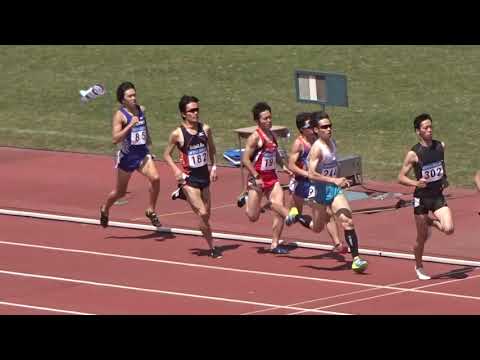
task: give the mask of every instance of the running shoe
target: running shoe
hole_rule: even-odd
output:
[[[210,250],[209,256],[215,259],[222,258],[223,256],[219,249],[216,247],[214,247],[214,248]]]
[[[107,214],[101,207],[100,210],[100,225],[105,228],[108,226],[109,219]]]
[[[276,254],[288,254],[288,250],[287,249],[283,247],[278,246],[272,249],[270,249],[270,252]]]
[[[148,211],[148,209],[145,213],[146,217],[151,221],[152,225],[156,227],[160,227],[162,226],[160,222],[156,213],[152,211]]]
[[[419,267],[418,269],[415,265],[415,269],[417,277],[420,280],[429,280],[432,278],[426,274],[423,268],[424,267]]]
[[[246,203],[248,197],[248,193],[246,192],[240,195],[237,200],[237,205],[239,208],[243,207]]]
[[[358,256],[357,256],[353,259],[352,266],[352,270],[355,272],[360,273],[364,272],[367,268],[368,267],[368,263],[367,261],[362,259]]]
[[[174,200],[179,199],[186,200],[186,197],[184,191],[183,193],[183,188],[184,187],[180,186],[171,194],[171,199]]]
[[[310,225],[313,220],[312,220],[311,216],[307,215],[304,215],[302,214],[298,216],[298,222],[305,227],[309,229],[310,229]]]
[[[298,209],[296,207],[292,207],[289,212],[286,218],[285,219],[285,223],[288,227],[298,221],[299,213]]]

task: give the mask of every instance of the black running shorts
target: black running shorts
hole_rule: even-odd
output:
[[[429,210],[433,212],[447,205],[447,203],[443,195],[439,195],[434,197],[414,197],[414,214],[417,215],[428,214]]]

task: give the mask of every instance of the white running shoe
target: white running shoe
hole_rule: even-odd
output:
[[[417,278],[420,280],[429,280],[432,278],[426,274],[423,268],[424,267],[417,268],[415,265],[415,269],[417,276]]]

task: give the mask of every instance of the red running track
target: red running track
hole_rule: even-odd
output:
[[[23,218],[0,215],[0,314],[334,314],[477,314],[480,309],[479,273],[477,269],[441,264],[425,264],[428,272],[437,276],[433,281],[421,282],[415,279],[412,261],[367,256],[370,266],[366,274],[357,276],[350,269],[349,256],[343,257],[324,251],[296,249],[286,256],[277,256],[263,252],[264,245],[233,241],[218,241],[224,252],[224,258],[215,260],[206,256],[204,239],[197,237],[159,234],[142,231]],[[113,185],[112,159],[105,156],[5,148],[0,148],[0,158],[3,166],[1,207],[97,218],[99,205]],[[356,222],[362,247],[410,251],[414,233],[411,208],[371,215],[357,215]],[[270,236],[271,219],[266,215],[252,228],[241,211],[232,204],[240,187],[238,169],[221,168],[221,180],[214,185],[212,223],[215,231]],[[479,216],[472,216],[478,197],[460,189],[458,198],[450,202],[456,215],[457,234],[449,238],[436,234],[428,244],[430,253],[478,259],[479,250],[477,245],[475,228]],[[196,220],[185,202],[168,200],[169,193],[176,186],[164,163],[157,163],[162,177],[158,212],[165,226],[195,228]],[[138,176],[133,176],[127,205],[114,207],[111,216],[112,220],[144,222],[143,212],[147,197],[145,180]],[[329,243],[326,235],[322,234],[317,238],[299,226],[286,228],[284,238]],[[364,207],[366,202],[354,201],[352,207]],[[392,224],[400,230],[392,232]]]
[[[0,160],[2,167],[0,208],[42,212],[91,218],[98,218],[98,208],[114,185],[115,174],[111,157],[99,155],[44,151],[0,147]],[[447,201],[454,212],[455,234],[448,237],[435,230],[426,247],[426,255],[455,258],[478,261],[480,257],[480,247],[478,243],[478,229],[480,197],[476,191],[461,189],[448,189],[452,198]],[[238,209],[235,204],[241,187],[238,168],[220,167],[219,180],[212,185],[212,210],[211,223],[214,231],[271,238],[271,217],[268,213],[253,225],[248,222],[243,209]],[[355,214],[355,224],[359,235],[361,248],[410,253],[415,237],[415,227],[411,207],[373,214]],[[168,166],[162,162],[156,162],[161,178],[161,187],[157,211],[164,226],[197,229],[197,219],[185,201],[171,201],[169,195],[177,186]],[[137,174],[132,178],[127,197],[128,204],[111,208],[110,218],[114,221],[149,223],[144,214],[148,196],[146,179]],[[325,231],[316,235],[299,225],[284,228],[282,238],[292,241],[313,242],[331,244]],[[396,199],[351,201],[353,210],[369,207],[394,205]],[[397,185],[369,181],[366,185],[378,190],[404,193],[408,188]]]
[[[3,230],[0,236],[0,314],[259,314],[477,314],[480,310],[480,273],[477,269],[441,264],[428,264],[428,270],[439,277],[426,283],[413,278],[412,261],[367,257],[371,265],[366,274],[358,275],[349,270],[349,260],[325,251],[295,249],[288,255],[277,256],[262,251],[263,245],[233,241],[218,241],[225,256],[221,259],[212,259],[206,256],[204,240],[198,237],[169,235],[165,237],[158,233],[114,228],[103,229],[98,226],[15,217],[0,216],[0,225]]]

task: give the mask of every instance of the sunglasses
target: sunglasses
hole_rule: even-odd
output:
[[[325,125],[318,126],[322,129],[334,128],[333,127],[333,125],[331,124],[327,124]]]
[[[199,112],[199,108],[194,108],[192,109],[185,111],[189,113]]]

